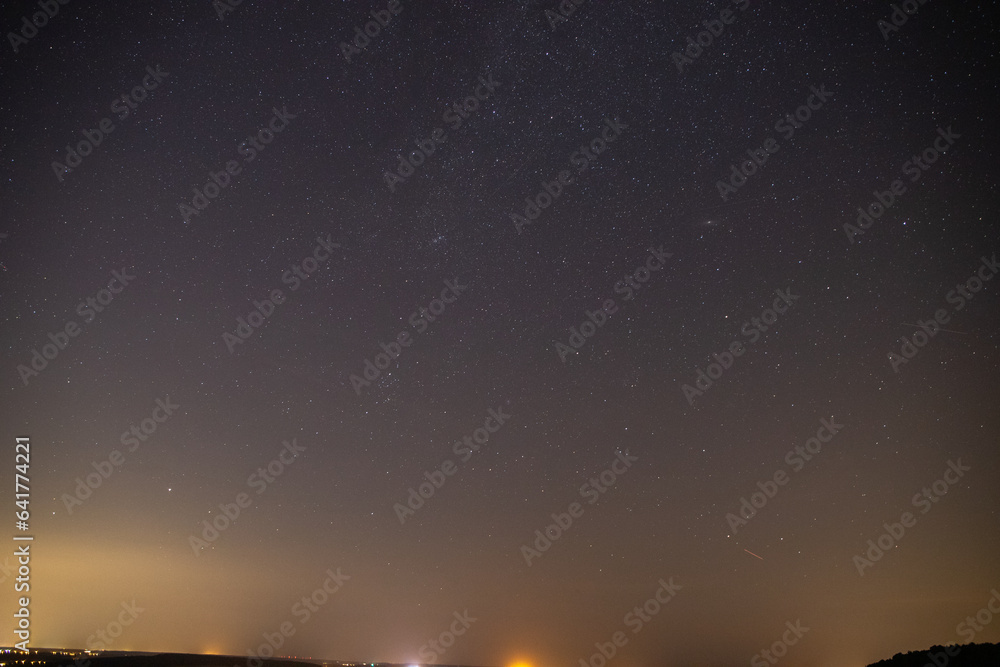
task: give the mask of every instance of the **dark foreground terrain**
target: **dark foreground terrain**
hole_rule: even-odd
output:
[[[165,653],[157,654],[85,654],[81,652],[61,650],[33,650],[27,655],[5,649],[0,654],[0,667],[24,665],[79,667],[226,667],[241,666],[246,663],[246,656],[227,656]],[[1000,666],[1000,644],[985,643],[943,647],[938,644],[925,650],[897,654],[891,658],[872,663],[867,667],[925,667],[930,664],[939,667],[973,667]],[[255,662],[254,667],[353,667],[353,663],[271,659]],[[363,663],[367,667],[403,667],[389,664]]]
[[[939,667],[985,667],[1000,666],[1000,644],[985,643],[943,647],[938,644],[923,651],[910,652],[905,654],[899,653],[889,659],[873,663],[867,667],[923,667],[927,665],[935,665]]]
[[[77,667],[232,667],[236,665],[243,667],[247,661],[246,656],[229,656],[163,653],[159,654],[122,654],[113,652],[86,654],[81,651],[51,650],[33,650],[27,655],[16,652],[10,653],[4,652],[0,657],[0,666],[29,665]],[[339,667],[340,663],[273,659],[254,662],[254,667],[303,667],[328,665]]]
[[[349,663],[330,661],[280,659],[261,659],[248,666],[246,656],[231,656],[167,653],[124,653],[112,651],[86,654],[83,650],[49,649],[31,649],[27,655],[5,648],[0,650],[0,667],[15,666],[88,667],[408,667],[386,663]]]

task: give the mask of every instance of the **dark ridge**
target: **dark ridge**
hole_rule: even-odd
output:
[[[939,667],[984,667],[1000,665],[1000,644],[984,643],[982,644],[953,645],[947,646],[935,645],[926,650],[909,652],[905,654],[898,653],[891,658],[867,665],[870,667],[924,667],[928,665]]]

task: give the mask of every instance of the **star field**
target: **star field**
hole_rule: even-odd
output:
[[[417,664],[584,664],[663,579],[682,587],[609,664],[745,664],[799,619],[810,629],[781,664],[858,666],[925,646],[963,641],[955,627],[998,587],[997,318],[996,245],[997,48],[986,16],[996,3],[926,4],[885,37],[892,4],[780,6],[741,0],[710,3],[569,1],[560,2],[244,2],[219,15],[216,3],[154,3],[69,4],[2,60],[0,171],[5,214],[0,239],[6,393],[0,412],[7,443],[27,434],[32,442],[33,646],[81,647],[133,597],[145,610],[112,649],[248,655],[333,568],[350,576],[280,652],[301,657]],[[859,567],[858,558],[906,510],[917,518],[879,559]],[[922,512],[915,499],[958,460],[970,469]],[[445,651],[421,651],[465,610],[478,620]],[[106,118],[116,126],[71,168],[66,156]],[[77,489],[115,449],[126,459],[83,498]],[[535,540],[576,501],[582,513],[542,550]],[[941,308],[949,318],[910,356],[902,349]],[[39,8],[25,1],[4,9],[5,33]],[[86,318],[117,270],[135,277]],[[205,530],[229,502],[241,512],[210,541]],[[905,188],[861,229],[858,215],[893,192],[896,179]],[[81,328],[54,356],[43,349],[71,320]],[[362,47],[349,46],[377,16],[390,17]],[[124,93],[136,102],[123,119],[110,104]],[[179,404],[162,422],[152,417],[159,399]],[[749,517],[739,508],[757,492],[768,497]],[[133,425],[146,437],[130,452],[124,441]],[[291,441],[304,448],[289,462],[278,455]],[[996,623],[974,641],[1000,641]],[[600,477],[627,454],[630,468]],[[808,459],[794,448],[824,441]],[[842,426],[820,438],[822,419]],[[598,480],[594,503],[581,488]]]

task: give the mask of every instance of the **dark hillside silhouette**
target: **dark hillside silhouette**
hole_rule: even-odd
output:
[[[910,652],[905,654],[898,653],[892,658],[873,663],[867,667],[923,667],[928,664],[940,667],[989,667],[1000,666],[1000,644],[983,643],[944,647],[939,645],[933,646],[926,650]]]

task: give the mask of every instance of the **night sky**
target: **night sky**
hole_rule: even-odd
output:
[[[347,660],[547,667],[610,665],[861,665],[933,644],[1000,641],[1000,624],[967,625],[1000,586],[998,311],[998,50],[988,2],[903,2],[910,14],[889,4],[565,0],[392,2],[51,2],[59,11],[49,19],[35,2],[8,2],[3,11],[0,265],[2,269],[4,489],[14,490],[15,436],[30,437],[30,531],[20,532],[8,514],[3,533],[31,535],[31,646],[247,654],[287,628],[276,654]],[[16,558],[10,545],[1,557],[3,636],[14,640]]]

